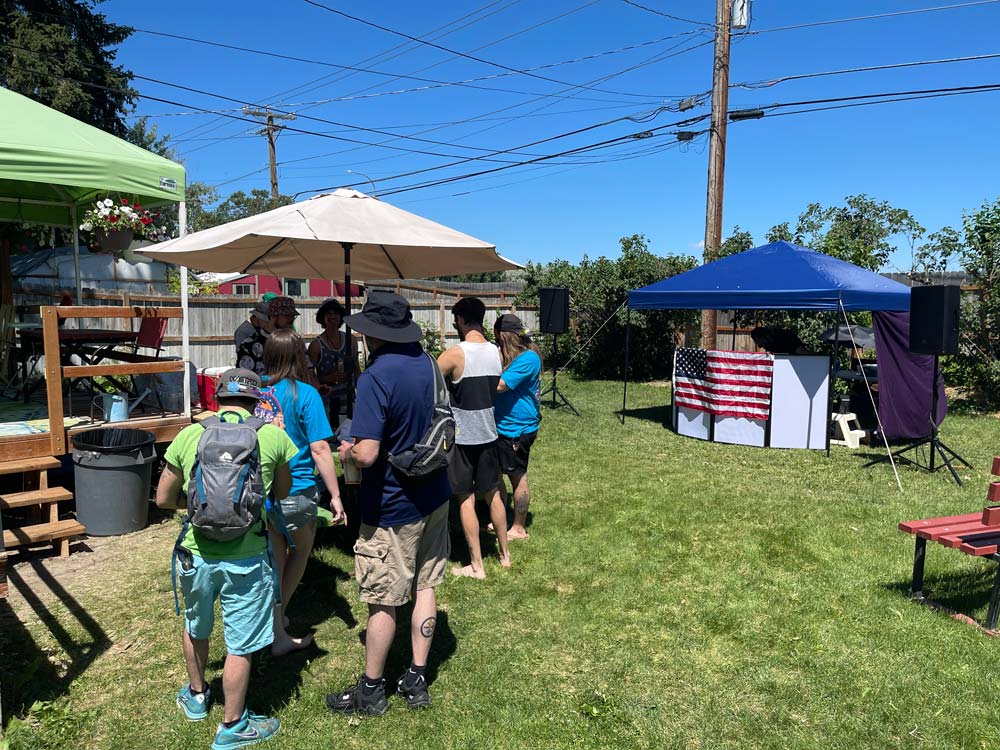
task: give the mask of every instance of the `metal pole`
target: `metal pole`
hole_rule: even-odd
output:
[[[732,0],[717,0],[716,17],[716,30],[714,55],[711,123],[709,138],[710,151],[709,156],[704,247],[704,261],[709,262],[713,253],[717,251],[722,241],[722,218],[728,101],[730,49],[730,35]],[[717,310],[703,310],[702,315],[702,349],[716,349],[717,319]]]
[[[74,261],[76,289],[76,297],[75,304],[82,305],[82,281],[80,259],[80,239],[77,206],[74,204],[71,208],[71,216],[73,231]]]
[[[348,373],[346,414],[348,418],[353,418],[353,406],[355,393],[354,388],[354,374],[356,365],[354,356],[355,350],[350,326],[345,324],[345,332],[347,347],[347,365],[345,369]],[[345,306],[347,317],[351,314],[352,299],[351,280],[351,251],[353,247],[353,243],[342,243],[344,254]]]
[[[625,345],[625,360],[623,384],[623,401],[621,417],[622,426],[625,422],[628,378],[629,372],[630,350],[630,338],[631,322],[630,315],[631,311],[630,308],[626,308],[626,322]]]
[[[190,346],[188,291],[188,270],[186,266],[179,266],[180,278],[181,307],[183,312],[182,323],[182,358],[185,364],[183,376],[183,399],[184,417],[191,418]],[[181,201],[178,206],[178,220],[179,228],[178,233],[181,238],[187,234],[187,218],[186,201]]]

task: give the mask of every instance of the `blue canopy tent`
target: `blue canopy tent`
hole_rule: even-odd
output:
[[[681,274],[629,292],[625,375],[622,416],[624,422],[626,408],[631,310],[676,309],[786,310],[837,311],[908,311],[910,307],[910,288],[868,270],[819,252],[784,241],[778,241],[714,261]]]
[[[876,311],[909,311],[910,291],[909,287],[852,264],[782,240],[703,265],[684,273],[629,292],[628,309],[752,309]]]

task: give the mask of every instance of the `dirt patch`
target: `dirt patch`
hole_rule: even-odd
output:
[[[71,555],[67,558],[61,558],[52,550],[20,551],[9,556],[10,573],[8,598],[12,609],[26,614],[30,611],[21,589],[26,589],[46,604],[52,604],[56,598],[47,580],[54,580],[62,589],[75,595],[95,589],[113,589],[133,575],[137,566],[147,567],[153,558],[161,562],[164,572],[168,576],[169,554],[180,527],[168,517],[138,532],[116,537],[90,537],[71,543]]]

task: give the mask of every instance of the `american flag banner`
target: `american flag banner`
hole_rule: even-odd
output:
[[[710,350],[690,348],[678,348],[675,353],[674,378],[673,382],[675,403],[680,406],[702,411],[715,415],[767,421],[770,416],[773,369],[773,354]]]

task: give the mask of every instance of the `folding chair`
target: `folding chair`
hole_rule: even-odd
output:
[[[162,353],[164,340],[168,322],[166,318],[143,317],[141,321],[136,339],[133,346],[133,354],[137,354],[140,348],[155,350],[154,358],[159,359]],[[161,400],[158,388],[152,385],[151,389],[161,414],[166,413]],[[131,378],[133,391],[138,395],[138,389],[133,375]],[[152,377],[156,377],[155,373]]]

